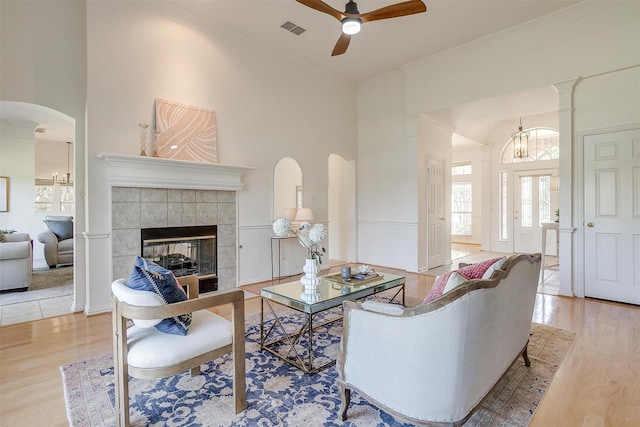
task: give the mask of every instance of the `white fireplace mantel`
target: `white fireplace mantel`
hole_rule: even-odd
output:
[[[136,156],[108,153],[101,153],[96,156],[108,164],[107,179],[111,186],[183,189],[220,190],[238,191],[243,188],[242,175],[253,168],[212,163],[207,163],[152,157]]]

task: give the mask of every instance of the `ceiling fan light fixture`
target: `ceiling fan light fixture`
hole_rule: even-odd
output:
[[[361,19],[357,18],[346,18],[342,20],[342,32],[349,35],[353,35],[359,33],[361,28]]]

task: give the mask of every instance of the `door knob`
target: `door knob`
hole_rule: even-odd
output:
[[[592,222],[589,222],[587,225],[588,227],[592,228],[596,225]]]

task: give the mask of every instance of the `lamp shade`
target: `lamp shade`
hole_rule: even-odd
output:
[[[309,208],[299,208],[301,209],[297,209],[297,212],[295,217],[295,221],[312,221],[314,220],[314,216],[312,210]]]
[[[285,208],[282,213],[282,218],[284,218],[290,221],[292,221],[294,220],[296,216],[297,210],[296,208]]]

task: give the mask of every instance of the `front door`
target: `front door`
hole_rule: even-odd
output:
[[[445,229],[444,200],[444,162],[432,159],[427,159],[427,201],[428,229],[427,233],[428,251],[427,268],[430,269],[444,265],[445,258],[444,243]]]
[[[640,129],[629,130],[586,136],[584,140],[584,236],[584,250],[585,296],[636,304],[640,304]]]
[[[542,223],[554,221],[555,217],[552,212],[551,188],[550,187],[553,170],[532,170],[528,171],[514,171],[514,193],[513,220],[514,252],[521,253],[532,253],[541,252],[542,232]],[[545,253],[555,253],[556,247],[549,247],[551,241],[555,242],[555,239],[547,239],[548,246]]]

